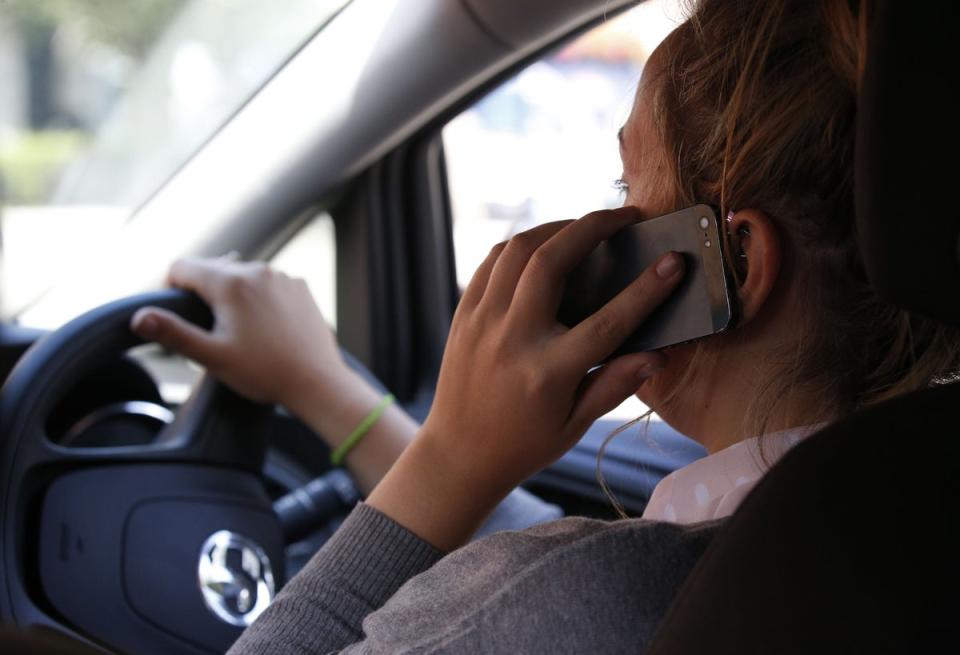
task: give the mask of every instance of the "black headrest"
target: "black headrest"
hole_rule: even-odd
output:
[[[858,111],[856,174],[857,221],[861,248],[870,282],[884,299],[903,308],[953,323],[960,323],[960,197],[960,104],[949,98],[958,87],[957,31],[960,26],[960,2],[904,2],[900,0],[877,0],[869,4],[870,23],[867,41],[868,48]]]

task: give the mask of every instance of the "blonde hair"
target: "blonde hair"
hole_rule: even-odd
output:
[[[766,212],[784,240],[784,265],[794,274],[801,303],[811,309],[798,329],[796,342],[764,363],[771,375],[764,392],[753,400],[745,420],[748,435],[763,435],[773,411],[798,389],[815,390],[824,401],[814,415],[801,417],[806,424],[831,420],[898,395],[956,379],[960,364],[960,329],[900,309],[879,299],[867,282],[855,229],[853,179],[857,89],[865,47],[867,3],[844,0],[701,0],[692,4],[688,19],[665,41],[665,64],[656,73],[652,83],[654,123],[669,154],[676,206],[705,202],[720,207],[724,216],[730,209],[753,208]],[[696,369],[711,358],[713,348],[709,338],[697,345],[691,364],[663,402],[671,403]]]

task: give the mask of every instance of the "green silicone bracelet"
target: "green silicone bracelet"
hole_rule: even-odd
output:
[[[331,461],[334,466],[340,466],[347,455],[361,440],[365,436],[380,417],[389,405],[393,403],[395,399],[392,394],[387,394],[380,402],[361,422],[351,433],[331,454]]]

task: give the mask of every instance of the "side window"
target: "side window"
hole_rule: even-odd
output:
[[[337,325],[336,304],[336,271],[334,223],[331,216],[325,212],[321,212],[300,229],[270,260],[270,264],[276,269],[293,277],[302,278],[306,281],[325,319],[335,330]]]
[[[580,216],[594,210],[618,206],[623,200],[614,183],[621,173],[616,134],[631,110],[634,91],[648,56],[681,19],[676,0],[651,0],[602,24],[520,72],[451,121],[443,130],[453,221],[453,234],[457,281],[463,289],[491,247],[498,242],[541,223]],[[636,416],[640,401],[631,401],[621,408],[619,415]]]

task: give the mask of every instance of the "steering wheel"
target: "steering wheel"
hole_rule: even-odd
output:
[[[55,403],[91,369],[143,342],[127,328],[134,311],[148,305],[163,307],[208,329],[214,320],[209,309],[195,296],[179,291],[164,291],[127,298],[93,310],[40,340],[21,358],[0,393],[0,622],[48,627],[105,648],[148,654],[223,652],[270,601],[283,576],[283,535],[260,477],[266,448],[266,425],[272,409],[241,398],[209,377],[204,379],[170,425],[150,445],[94,448],[68,448],[52,441],[46,428]]]

